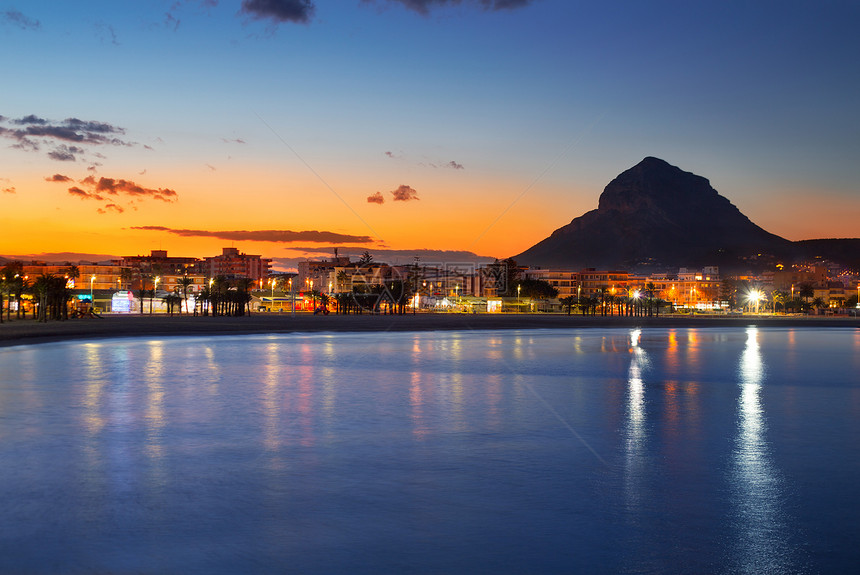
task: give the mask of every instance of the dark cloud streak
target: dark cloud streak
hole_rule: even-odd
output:
[[[462,4],[479,4],[484,10],[489,11],[511,10],[525,7],[537,0],[380,0],[378,1],[395,2],[401,4],[407,8],[423,15],[428,15],[432,9],[439,7],[452,6]],[[367,2],[370,0],[363,0]]]
[[[72,181],[72,178],[61,174],[55,174],[50,177],[46,177],[45,180],[49,182],[68,182]]]
[[[296,23],[309,23],[316,9],[312,0],[243,0],[241,6],[241,12],[255,19],[267,19],[279,23],[291,22]]]
[[[373,238],[366,236],[350,235],[327,231],[318,231],[314,230],[304,231],[276,230],[245,230],[219,231],[184,229],[175,229],[162,226],[135,226],[130,229],[149,231],[160,231],[184,237],[211,237],[228,240],[285,243],[300,241],[321,242],[336,244],[349,243],[373,243]]]

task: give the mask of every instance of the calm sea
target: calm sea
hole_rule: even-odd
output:
[[[860,560],[860,329],[725,329],[716,328],[442,332],[101,340],[0,349],[0,572],[5,573],[761,573],[854,572]]]

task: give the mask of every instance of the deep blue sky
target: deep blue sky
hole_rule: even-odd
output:
[[[323,230],[374,237],[375,245],[397,250],[432,248],[506,256],[523,250],[596,204],[603,187],[617,174],[651,154],[706,178],[756,223],[789,239],[860,235],[860,73],[860,4],[853,2],[618,1],[593,3],[552,0],[489,2],[314,0],[312,13],[289,11],[306,3],[281,0],[234,1],[65,2],[0,0],[0,44],[4,74],[0,153],[0,221],[7,229],[24,230],[59,219],[65,232],[64,247],[53,237],[31,251],[95,251],[97,244],[116,241],[120,250],[146,252],[154,241],[182,252],[225,243],[218,239],[176,235],[168,230]],[[14,137],[15,121],[31,115],[55,124],[72,117],[120,128],[122,145],[78,146],[78,153],[47,155],[64,141],[48,138],[29,148]],[[145,197],[111,198],[114,208],[67,193],[68,186],[44,181],[55,173],[80,183],[87,175],[133,180],[145,189],[173,189],[178,202],[150,202]],[[404,184],[417,191],[420,201],[392,203],[390,193]],[[281,256],[289,245],[266,243],[246,246],[251,251]],[[55,208],[38,220],[24,208],[33,201]],[[389,199],[383,206],[365,201],[377,191]],[[5,242],[0,253],[21,252],[21,245]],[[167,231],[131,231],[140,226],[163,226]]]

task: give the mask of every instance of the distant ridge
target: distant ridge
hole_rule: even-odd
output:
[[[805,242],[792,242],[769,232],[756,225],[735,206],[712,187],[706,178],[684,171],[658,158],[646,157],[637,165],[621,173],[606,186],[599,199],[598,209],[588,212],[555,231],[547,238],[513,258],[519,263],[532,266],[578,269],[589,267],[615,269],[698,267],[715,264],[727,269],[738,269],[765,265],[779,259],[792,259],[817,250],[828,257],[836,253],[848,255],[856,240],[809,240]]]

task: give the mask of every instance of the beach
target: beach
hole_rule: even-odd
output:
[[[122,337],[200,336],[275,333],[423,331],[442,330],[479,330],[600,328],[654,328],[771,327],[809,327],[860,328],[860,319],[853,317],[787,316],[709,316],[669,315],[657,317],[586,316],[559,314],[487,314],[427,313],[396,315],[348,315],[274,314],[257,313],[240,317],[186,316],[155,314],[104,315],[100,318],[73,319],[41,323],[31,319],[12,319],[0,325],[0,346],[23,345],[73,339],[96,339]]]

